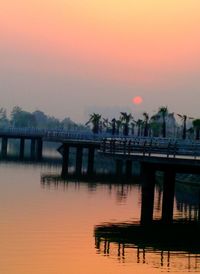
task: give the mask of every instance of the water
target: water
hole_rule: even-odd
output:
[[[65,274],[94,274],[103,273],[108,274],[149,273],[193,273],[200,272],[200,252],[187,252],[174,250],[170,251],[151,246],[140,248],[135,244],[130,242],[118,242],[118,238],[108,244],[104,238],[98,239],[95,234],[95,229],[100,226],[108,226],[119,223],[123,226],[140,220],[141,196],[141,186],[137,184],[130,185],[122,184],[111,184],[100,182],[95,183],[71,181],[63,182],[55,179],[44,181],[40,180],[43,175],[55,174],[60,175],[61,165],[12,162],[6,162],[0,161],[0,274]],[[183,218],[195,219],[198,214],[199,201],[195,192],[190,195],[188,200],[179,189],[175,199],[174,218]],[[162,192],[161,188],[157,187],[155,193],[155,206],[154,219],[161,217]],[[111,232],[113,238],[113,230]]]

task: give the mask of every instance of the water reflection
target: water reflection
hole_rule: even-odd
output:
[[[198,222],[175,222],[172,224],[164,225],[158,221],[154,221],[151,225],[143,225],[134,223],[130,224],[108,224],[96,226],[94,230],[95,242],[95,246],[98,253],[116,259],[122,263],[128,263],[135,262],[139,264],[147,264],[157,268],[160,268],[166,271],[187,271],[189,272],[194,271],[196,272],[200,270],[200,237],[199,233],[200,225]]]
[[[130,182],[110,176],[99,174],[90,179],[87,175],[79,176],[71,173],[64,181],[60,175],[61,166],[59,161],[49,161],[44,158],[42,163],[25,161],[12,165],[12,161],[1,165],[1,219],[1,250],[0,269],[8,268],[14,270],[0,273],[50,273],[54,274],[59,272],[66,273],[109,273],[113,274],[120,273],[155,273],[154,268],[157,268],[157,273],[179,271],[198,272],[200,268],[199,262],[200,258],[199,241],[199,223],[195,228],[195,223],[190,221],[198,221],[199,215],[199,197],[198,189],[185,191],[182,185],[176,189],[174,204],[174,219],[178,225],[176,230],[158,223],[161,216],[163,193],[162,186],[156,184],[154,198],[154,227],[143,228],[140,224],[140,215],[142,199],[142,189],[140,181],[136,178]],[[185,221],[192,226],[187,226],[188,230],[183,225]],[[33,254],[28,261],[27,254]],[[154,235],[150,234],[153,228]],[[180,239],[177,243],[177,234]],[[101,255],[107,257],[102,259]],[[166,238],[167,233],[170,237]]]
[[[174,202],[175,206],[174,211],[174,219],[173,223],[167,224],[163,223],[160,219],[162,206],[162,187],[158,184],[155,189],[154,209],[154,220],[150,223],[143,225],[138,217],[137,222],[113,223],[109,223],[101,225],[96,225],[94,231],[96,253],[109,257],[114,258],[121,263],[128,263],[147,264],[154,268],[158,268],[164,271],[173,272],[179,271],[194,272],[200,271],[200,242],[199,201],[199,188],[194,188],[190,187],[189,198],[185,198],[185,188],[178,185],[176,189]],[[126,184],[114,182],[114,178],[110,177],[103,178],[101,174],[90,180],[86,177],[77,177],[75,173],[64,180],[58,175],[43,174],[41,177],[41,183],[42,187],[55,189],[61,187],[65,187],[70,184],[74,184],[74,186],[86,185],[89,191],[98,191],[99,186],[105,185],[108,191],[115,193],[118,202],[123,202],[128,196],[130,191],[139,192],[138,207],[142,208],[142,188],[140,184]]]
[[[59,188],[66,189],[68,184],[73,184],[76,186],[82,184],[88,187],[88,191],[92,192],[98,191],[98,187],[102,185],[106,186],[110,192],[115,189],[115,194],[119,202],[120,201],[125,201],[129,193],[133,188],[139,192],[139,198],[138,207],[142,207],[142,199],[143,191],[140,179],[139,177],[132,177],[131,180],[127,180],[125,181],[112,175],[104,174],[95,174],[95,176],[89,176],[86,174],[78,175],[75,173],[68,174],[68,175],[64,180],[58,173],[54,174],[50,173],[43,173],[41,176],[41,184],[42,188],[51,189],[57,189]],[[174,219],[197,220],[200,218],[200,186],[189,186],[187,190],[185,190],[185,186],[181,184],[177,184],[174,199],[174,213],[173,215]],[[153,219],[156,220],[161,219],[162,210],[163,190],[161,185],[157,184],[155,187],[153,205],[154,210],[153,215]],[[148,206],[147,209],[148,212]]]

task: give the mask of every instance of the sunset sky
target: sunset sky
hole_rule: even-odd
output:
[[[76,121],[85,121],[88,112],[95,111],[107,113],[116,109],[135,112],[147,111],[152,114],[161,106],[167,106],[173,112],[186,114],[200,118],[200,112],[200,4],[200,0],[170,0],[166,1],[158,0],[51,0],[7,0],[0,3],[0,95],[1,101],[0,106],[11,110],[13,106],[18,105],[28,111],[40,109],[49,114],[62,118],[69,116]],[[140,96],[144,99],[141,104],[133,105],[134,96]]]

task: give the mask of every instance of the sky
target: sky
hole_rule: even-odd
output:
[[[160,106],[167,106],[171,112],[184,114],[199,118],[200,114],[199,102],[200,98],[200,0],[194,0],[122,0],[8,0],[0,2],[0,106],[10,110],[17,105],[28,111],[41,110],[48,114],[53,115],[61,119],[69,116],[76,122],[86,122],[89,112],[97,112],[106,115],[115,115],[119,111],[138,113],[146,111],[152,114],[156,112]],[[132,100],[135,96],[140,96],[144,99],[141,104],[135,105]]]

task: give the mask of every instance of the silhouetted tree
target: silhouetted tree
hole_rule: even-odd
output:
[[[159,136],[161,126],[160,125],[159,120],[159,116],[156,114],[154,115],[150,118],[149,126],[151,131],[152,136],[157,137]]]
[[[1,128],[8,126],[9,126],[9,121],[7,117],[6,109],[2,108],[0,108],[0,127],[3,127]]]
[[[135,122],[134,119],[131,123],[131,135],[133,135],[134,137],[135,131]]]
[[[127,112],[121,112],[121,120],[123,124],[124,122],[123,127],[124,125],[123,131],[123,135],[128,136],[129,132],[129,124],[132,118],[132,115],[130,114],[125,113]]]
[[[168,111],[167,107],[160,107],[158,113],[159,114],[161,115],[162,119],[162,137],[165,138],[166,136],[166,117],[168,113]]]
[[[36,122],[35,118],[33,114],[23,110],[20,107],[16,106],[15,106],[12,111],[11,114],[11,124],[15,127],[36,127]]]
[[[194,129],[196,133],[195,139],[198,140],[200,139],[200,119],[195,119],[194,121],[193,119],[193,123],[192,121]]]
[[[122,124],[122,123],[121,119],[117,119],[119,120],[116,120],[116,134],[119,135]]]
[[[143,123],[144,122],[140,119],[136,120],[138,121],[135,121],[137,128],[137,135],[138,137],[141,136],[142,129]]]
[[[192,117],[188,117],[187,115],[176,114],[181,118],[183,124],[182,139],[186,139],[186,134],[187,130],[186,125],[187,127],[187,119],[194,119]]]
[[[101,116],[102,115],[94,113],[90,115],[90,119],[89,120],[86,124],[87,125],[91,123],[93,127],[92,126],[92,130],[94,134],[98,134],[99,132],[99,128],[100,124]]]
[[[111,124],[112,131],[112,135],[115,135],[116,133],[116,124],[117,120],[114,118],[112,119],[110,124]]]
[[[143,123],[144,127],[144,137],[147,137],[148,135],[148,129],[149,125],[148,122],[149,120],[149,116],[147,112],[145,112],[143,113],[144,119]]]
[[[106,132],[110,131],[109,130],[109,122],[108,118],[103,118],[102,124],[104,129],[105,129]]]

